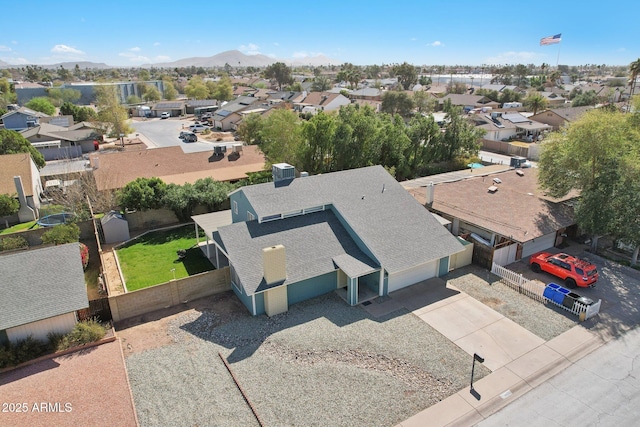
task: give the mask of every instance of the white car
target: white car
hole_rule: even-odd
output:
[[[189,125],[189,130],[193,132],[201,132],[209,129],[209,127],[201,124],[194,124],[190,126]]]
[[[170,118],[170,113],[168,112],[162,112],[160,118],[162,119],[166,119]]]

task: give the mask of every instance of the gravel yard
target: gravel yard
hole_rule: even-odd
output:
[[[288,312],[271,318],[265,316],[253,317],[243,312],[231,318],[218,314],[214,305],[208,309],[190,310],[174,316],[167,324],[166,329],[173,342],[165,346],[130,354],[126,360],[138,416],[142,426],[161,425],[209,425],[242,426],[258,425],[217,353],[227,358],[235,375],[265,424],[271,426],[345,426],[349,425],[384,426],[394,425],[458,391],[469,383],[470,367],[468,355],[420,319],[402,309],[384,317],[374,319],[361,307],[348,307],[335,293],[291,306]],[[489,373],[484,366],[476,366],[476,380]]]
[[[563,333],[578,324],[578,317],[552,304],[542,304],[516,291],[500,282],[498,277],[486,270],[476,266],[470,265],[449,274],[446,278],[449,284],[488,306],[543,339],[547,341]]]

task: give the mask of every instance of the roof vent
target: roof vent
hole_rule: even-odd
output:
[[[498,191],[498,187],[496,186],[491,186],[488,188],[488,192],[492,194],[497,192]]]
[[[501,179],[500,179],[496,177],[497,178],[493,178],[493,182],[497,184],[498,184],[502,183]]]

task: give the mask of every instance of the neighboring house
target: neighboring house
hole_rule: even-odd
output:
[[[243,110],[248,109],[253,105],[258,103],[261,101],[256,98],[248,96],[242,96],[232,101],[228,102],[219,108],[212,117],[213,127],[225,131],[231,130],[233,124],[238,122],[242,117],[239,113]],[[238,113],[234,117],[232,113]]]
[[[255,145],[242,147],[241,155],[231,153],[234,143],[229,143],[225,156],[215,156],[212,149],[206,152],[185,153],[178,146],[131,151],[95,153],[89,157],[98,191],[118,189],[140,177],[148,178],[159,177],[166,183],[173,183],[181,185],[188,183],[195,183],[198,179],[210,177],[217,181],[225,181],[234,182],[247,177],[246,173],[264,171],[265,163],[264,156]]]
[[[478,95],[460,94],[448,94],[438,100],[438,110],[442,110],[446,101],[451,101],[452,106],[458,106],[470,110],[477,108],[483,108],[494,109],[500,107],[500,103],[493,101],[487,97]]]
[[[16,110],[10,111],[0,117],[3,122],[5,129],[19,131],[38,126],[40,123],[40,118],[49,117],[49,116],[43,113],[31,110],[25,107],[21,107]]]
[[[519,113],[493,112],[488,113],[482,113],[476,114],[470,117],[480,128],[486,131],[484,138],[489,140],[502,141],[506,141],[512,139],[518,139],[529,142],[537,141],[542,133],[553,129],[550,125],[538,122]]]
[[[74,120],[72,115],[58,115],[60,116],[42,117],[39,119],[40,123],[44,123],[64,127],[69,127],[74,125]]]
[[[50,160],[69,159],[81,157],[83,153],[90,153],[97,149],[99,142],[103,140],[102,135],[89,123],[85,122],[81,122],[74,125],[66,127],[45,123],[41,123],[37,126],[22,131],[21,134],[44,156],[45,160]]]
[[[209,100],[189,100],[185,101],[185,110],[186,114],[194,114],[198,115],[201,113],[214,111],[218,109],[218,104],[217,100],[207,99]]]
[[[357,99],[368,100],[381,101],[383,91],[377,88],[371,88],[367,87],[360,89],[354,90],[350,92],[349,97],[352,99]]]
[[[185,106],[185,102],[181,101],[163,101],[155,104],[151,110],[151,114],[156,117],[160,117],[162,113],[167,112],[169,113],[171,117],[178,117],[185,114],[186,109]]]
[[[553,92],[546,91],[542,92],[535,92],[540,95],[547,101],[547,105],[550,107],[556,107],[564,105],[568,100],[562,96],[555,93]]]
[[[562,127],[574,121],[580,117],[586,112],[594,108],[591,106],[584,106],[580,107],[570,107],[546,110],[530,116],[530,119],[551,126],[554,131],[558,130]]]
[[[266,100],[268,104],[273,105],[281,103],[288,103],[293,104],[302,100],[307,94],[306,92],[286,91],[271,91],[268,96]]]
[[[345,105],[349,105],[351,102],[348,98],[343,95],[338,93],[322,92],[311,92],[301,101],[294,104],[294,110],[302,112],[310,112],[314,114],[320,111],[334,111]]]
[[[438,176],[420,178],[421,186],[415,186],[409,181],[402,183],[414,197],[431,211],[451,221],[451,230],[454,235],[463,235],[476,243],[474,250],[474,262],[490,267],[492,261],[504,265],[529,256],[535,253],[561,244],[566,237],[576,232],[572,201],[576,195],[574,191],[562,199],[552,199],[539,190],[536,168],[522,170],[510,170],[502,172],[480,175],[482,168],[475,174],[468,174],[468,179],[460,179],[462,174],[457,174],[454,181],[440,181]],[[430,185],[425,181],[433,181],[436,185]]]
[[[41,203],[40,196],[43,192],[41,180],[38,168],[33,161],[29,153],[12,154],[0,155],[0,194],[16,195],[20,203],[20,209],[18,213],[12,217],[8,217],[7,221],[12,223],[33,221],[39,217],[39,211]]]
[[[214,246],[206,245],[207,254],[216,267],[231,266],[232,289],[253,315],[265,313],[270,316],[286,311],[289,305],[336,290],[351,306],[449,272],[451,255],[464,251],[464,246],[423,207],[412,198],[382,166],[376,166],[297,178],[293,167],[287,164],[273,165],[274,182],[242,187],[230,194],[233,224],[212,229],[194,217]]]
[[[0,256],[0,296],[0,343],[8,341],[14,342],[30,337],[45,341],[49,333],[65,334],[71,331],[78,320],[76,312],[89,306],[79,246],[77,242],[67,244],[11,253]]]

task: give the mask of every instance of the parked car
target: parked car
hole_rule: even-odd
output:
[[[171,117],[169,116],[171,116],[169,112],[163,112],[160,117],[162,119],[166,119]]]
[[[195,142],[199,139],[197,139],[197,135],[194,133],[193,132],[181,131],[180,136],[181,140],[182,138],[184,142]]]
[[[201,132],[209,129],[209,127],[201,124],[194,124],[189,126],[189,130],[193,132]]]
[[[583,287],[594,287],[598,279],[598,272],[596,266],[588,262],[564,253],[554,254],[546,252],[541,252],[531,256],[530,261],[530,266],[534,272],[544,271],[557,277],[563,280],[568,288]]]

